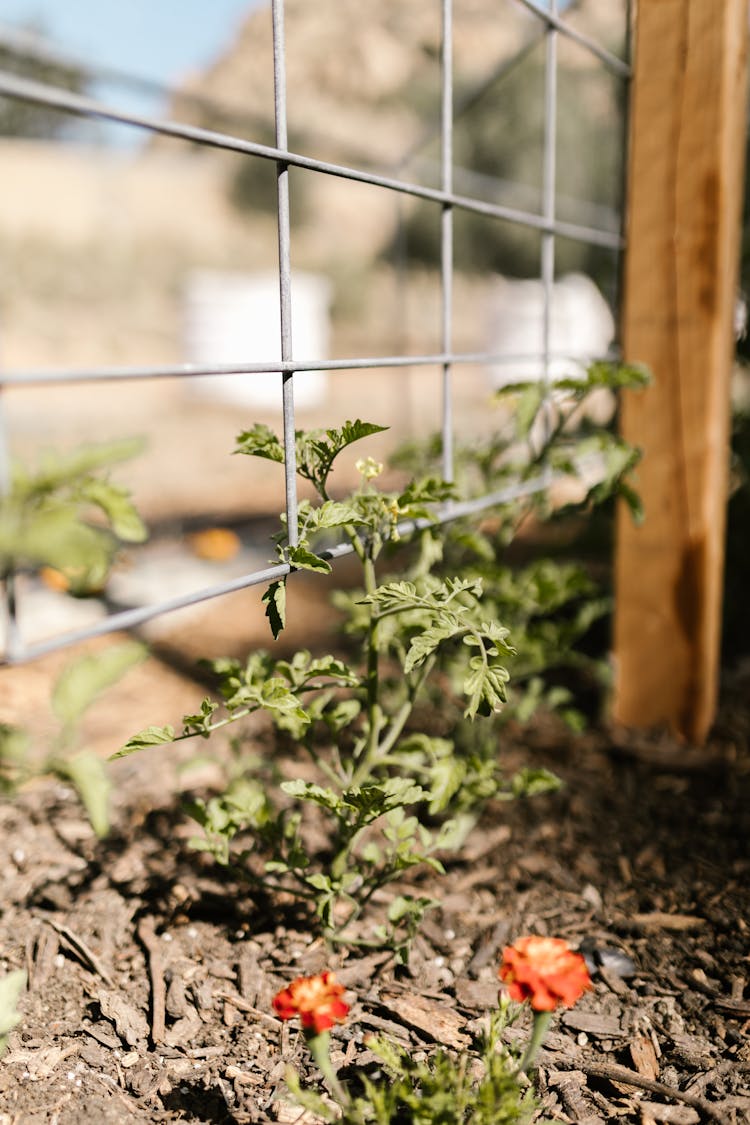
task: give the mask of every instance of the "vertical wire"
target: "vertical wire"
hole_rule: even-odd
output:
[[[442,94],[441,117],[441,184],[443,192],[452,193],[453,187],[453,51],[452,0],[442,0],[442,15],[441,84]],[[441,214],[441,284],[442,310],[441,343],[443,355],[452,354],[453,289],[453,206],[444,203]],[[452,363],[445,361],[442,370],[442,426],[443,478],[451,483],[454,479],[453,399],[452,392]]]
[[[557,30],[549,23],[545,35],[545,70],[542,209],[545,221],[550,224],[555,222],[556,160],[557,134]],[[543,363],[542,380],[544,403],[542,413],[543,434],[542,439],[545,446],[551,435],[550,368],[552,310],[555,273],[555,235],[550,229],[541,234],[541,276],[543,295],[542,350]],[[557,0],[549,0],[549,11],[552,16],[557,16]],[[549,473],[549,466],[545,464],[545,473]]]
[[[277,161],[278,240],[280,311],[281,357],[283,361],[291,361],[293,357],[292,335],[290,211],[289,198],[289,164],[283,161]],[[290,546],[296,546],[298,540],[297,492],[293,371],[285,371],[282,376],[282,398],[285,462],[285,477],[287,532]],[[276,148],[288,152],[284,13],[284,0],[272,0],[275,127]]]
[[[15,578],[14,573],[10,572],[2,576],[2,621],[5,638],[5,657],[10,660],[19,659],[24,648],[18,623]],[[0,388],[0,503],[9,495],[11,487],[10,459],[7,436],[2,388]]]
[[[635,13],[633,0],[625,0],[625,18],[624,57],[631,70],[630,77],[617,79],[622,83],[622,110],[620,122],[620,150],[622,161],[620,169],[618,205],[620,218],[619,232],[624,243],[628,226],[628,192],[627,187],[630,156],[630,124],[632,81],[633,44]],[[624,288],[625,253],[620,249],[615,252],[615,278],[612,304],[616,312],[615,346],[620,350],[622,346],[622,296]]]

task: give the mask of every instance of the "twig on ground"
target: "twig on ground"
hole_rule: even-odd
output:
[[[86,943],[73,931],[67,926],[51,918],[45,919],[88,969],[96,973],[108,987],[115,988],[114,984],[108,971]]]
[[[718,1106],[712,1105],[701,1098],[655,1080],[649,1079],[619,1064],[589,1062],[576,1058],[573,1065],[584,1072],[587,1076],[632,1086],[656,1095],[680,1102],[694,1108],[710,1119],[726,1124],[723,1113]]]
[[[160,1044],[164,1041],[165,1031],[165,1017],[166,991],[163,960],[161,946],[156,934],[153,918],[145,916],[140,919],[137,928],[137,935],[147,953],[149,974],[151,986],[151,1038],[154,1045]]]

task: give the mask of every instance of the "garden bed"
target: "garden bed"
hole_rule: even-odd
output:
[[[501,753],[509,771],[526,765],[552,768],[565,782],[558,793],[487,807],[482,824],[442,877],[421,868],[410,874],[411,890],[440,899],[414,942],[408,968],[397,966],[387,952],[329,951],[293,905],[254,898],[207,857],[188,849],[190,828],[175,796],[175,764],[184,750],[156,750],[121,763],[115,823],[111,837],[97,842],[71,793],[56,783],[39,785],[0,808],[3,882],[0,947],[6,967],[27,969],[30,989],[20,999],[21,1022],[0,1065],[0,1122],[4,1125],[190,1121],[212,1123],[301,1120],[285,1090],[284,1075],[290,1064],[316,1082],[299,1032],[276,1019],[270,1001],[294,976],[335,968],[353,1008],[346,1024],[333,1031],[334,1060],[346,1079],[372,1064],[367,1035],[380,1032],[417,1054],[441,1045],[458,1050],[470,1047],[497,1000],[499,959],[503,946],[525,932],[561,936],[589,956],[595,987],[575,1008],[556,1017],[539,1058],[538,1083],[546,1116],[564,1123],[750,1122],[750,992],[747,988],[750,905],[750,822],[749,677],[736,679],[714,739],[702,750],[685,749],[665,737],[644,739],[601,729],[574,738],[551,720],[507,729]],[[506,1034],[526,1035],[523,1021]]]

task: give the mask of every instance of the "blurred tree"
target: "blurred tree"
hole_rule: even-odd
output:
[[[454,129],[454,188],[457,192],[521,210],[540,212],[542,190],[544,127],[544,60],[540,47],[519,56],[518,63],[499,72],[497,81],[484,87],[479,98],[472,98],[471,79],[456,78],[456,105],[464,99],[470,110],[457,116]],[[557,150],[557,208],[560,219],[597,227],[606,221],[612,228],[621,204],[624,121],[624,88],[621,92],[601,66],[560,66],[558,74]],[[456,268],[467,272],[496,271],[517,276],[537,276],[539,271],[539,234],[531,229],[457,209],[454,218],[454,259]],[[410,206],[403,233],[409,258],[436,267],[440,261],[439,216],[435,204],[419,202]],[[581,270],[595,277],[611,265],[611,252],[568,240],[557,240],[557,272]],[[436,167],[439,156],[436,141],[423,153]]]
[[[53,56],[46,57],[40,41],[38,28],[29,28],[27,33],[19,34],[17,42],[0,40],[0,71],[21,76],[78,93],[84,93],[87,85],[87,78],[83,70],[72,65],[56,61]],[[39,139],[49,139],[60,136],[71,127],[71,115],[58,110],[9,97],[0,96],[0,136]],[[23,42],[28,36],[28,48]]]

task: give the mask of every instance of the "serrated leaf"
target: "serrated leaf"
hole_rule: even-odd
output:
[[[237,437],[235,452],[258,457],[280,463],[284,462],[284,450],[282,444],[267,424],[258,423],[251,429],[243,432]]]
[[[464,713],[464,717],[473,718],[478,714],[487,715],[499,709],[506,699],[506,691],[505,686],[509,679],[509,673],[503,666],[486,663],[480,655],[470,658],[469,664],[470,670],[464,681],[464,692],[469,699]]]
[[[127,671],[145,660],[148,654],[145,645],[130,642],[110,647],[94,654],[85,655],[66,667],[57,679],[52,692],[52,707],[59,720],[68,726],[77,722],[88,708],[101,693],[118,682]]]
[[[277,639],[281,631],[285,628],[286,620],[286,583],[284,578],[271,583],[263,595],[261,600],[266,603],[265,615],[268,619],[273,637]]]
[[[311,660],[305,671],[304,683],[308,683],[311,679],[322,677],[334,679],[342,685],[355,686],[360,682],[360,678],[341,659],[331,656]]]
[[[525,767],[513,775],[510,781],[510,789],[513,797],[529,797],[557,791],[561,788],[563,783],[559,777],[545,768],[537,768]]]
[[[319,507],[310,509],[307,521],[307,532],[329,529],[353,524],[358,525],[365,522],[361,514],[353,504],[342,502],[327,501]]]
[[[68,778],[74,786],[85,808],[94,832],[101,838],[109,832],[109,798],[111,783],[105,769],[103,761],[91,751],[83,751],[57,765],[55,772],[60,776]]]
[[[340,448],[343,448],[361,439],[378,433],[385,432],[389,427],[358,420],[345,422],[339,433]],[[328,430],[329,439],[335,434],[335,431]]]
[[[175,741],[175,731],[173,726],[166,725],[162,727],[150,726],[131,737],[125,745],[108,759],[112,761],[153,746],[168,744]]]
[[[310,801],[334,812],[342,808],[342,797],[331,789],[322,787],[316,784],[297,779],[286,782],[282,782],[280,788],[288,795],[297,799]]]
[[[184,734],[197,734],[207,738],[210,733],[210,721],[213,714],[218,708],[219,704],[209,698],[205,698],[201,703],[200,713],[184,715],[183,720]]]
[[[412,639],[404,664],[404,671],[407,675],[422,664],[426,657],[433,653],[443,641],[456,635],[461,630],[458,620],[450,615],[445,615],[445,619],[431,628],[423,631]]]
[[[306,570],[321,573],[330,573],[332,568],[329,562],[305,548],[297,546],[287,548],[287,557],[290,565],[299,570]]]
[[[323,713],[322,718],[332,732],[337,733],[353,723],[360,713],[361,705],[359,701],[355,699],[339,701],[336,705]]]

